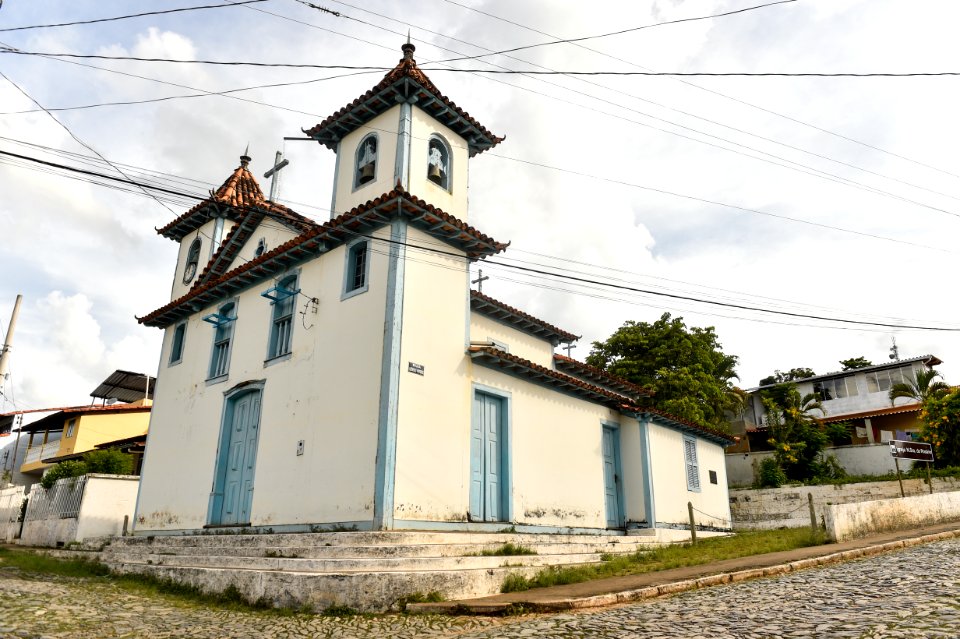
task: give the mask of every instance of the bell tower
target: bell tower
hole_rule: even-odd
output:
[[[415,46],[408,41],[401,47],[403,56],[397,65],[373,88],[304,133],[337,153],[332,205],[332,218],[398,187],[462,220],[467,220],[468,159],[502,141],[440,92],[418,67],[414,58]]]

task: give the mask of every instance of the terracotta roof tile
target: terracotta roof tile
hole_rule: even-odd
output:
[[[408,43],[403,46],[404,56],[395,68],[388,72],[378,84],[310,129],[303,130],[306,135],[313,137],[330,149],[335,150],[340,140],[348,133],[358,128],[398,103],[398,99],[412,102],[432,117],[468,140],[470,157],[495,146],[505,138],[496,136],[440,92],[432,82],[418,67],[412,56],[415,47]]]
[[[255,259],[234,268],[220,276],[192,289],[183,296],[138,319],[139,323],[150,326],[164,327],[214,302],[286,269],[293,264],[302,262],[354,238],[359,234],[364,235],[396,218],[403,218],[437,238],[464,251],[469,259],[476,260],[504,250],[509,244],[500,243],[463,222],[401,189],[397,188],[325,223],[312,228]]]
[[[563,355],[555,354],[554,359],[558,369],[565,370],[574,376],[587,378],[600,384],[632,395],[645,396],[653,396],[653,391],[597,368]]]
[[[482,293],[478,291],[471,290],[471,310],[509,324],[520,330],[551,341],[555,345],[561,343],[569,343],[577,340],[581,337],[559,328]]]

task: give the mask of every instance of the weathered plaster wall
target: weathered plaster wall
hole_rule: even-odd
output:
[[[683,443],[683,433],[653,421],[650,426],[650,443],[652,454],[652,473],[654,492],[655,515],[657,523],[685,526],[689,524],[688,501],[699,511],[695,514],[697,524],[722,528],[730,528],[730,513],[722,446],[697,438],[697,451],[700,486],[700,491],[688,490]],[[717,483],[712,485],[708,475],[711,470],[717,472]]]
[[[898,530],[952,521],[960,520],[960,491],[913,496],[901,499],[888,499],[854,503],[829,505],[825,510],[825,525],[828,537],[835,541],[842,541],[876,533]]]
[[[735,529],[771,529],[783,527],[800,527],[809,526],[808,494],[812,493],[817,521],[822,523],[827,505],[865,502],[901,497],[898,481],[869,482],[841,485],[799,486],[763,489],[731,489],[730,494],[731,509]],[[904,480],[904,490],[907,497],[927,494],[930,488],[922,479]],[[933,478],[934,493],[960,491],[960,480],[949,478]]]
[[[135,525],[138,532],[196,529],[205,526],[220,436],[225,392],[244,382],[264,380],[251,524],[264,526],[369,521],[372,517],[387,267],[387,258],[381,244],[373,242],[369,256],[369,290],[341,301],[346,251],[343,245],[301,266],[300,285],[303,295],[298,299],[292,334],[292,353],[285,359],[265,362],[273,307],[259,294],[276,284],[271,278],[239,293],[228,378],[207,382],[214,328],[200,319],[219,305],[207,306],[191,316],[186,330],[184,356],[179,364],[168,366],[173,329],[166,330]],[[306,297],[319,297],[318,311],[301,317]],[[389,228],[376,230],[376,237],[389,237]],[[296,455],[299,440],[304,442],[304,455]]]

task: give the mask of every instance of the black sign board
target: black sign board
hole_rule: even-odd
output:
[[[424,369],[424,365],[412,362],[408,362],[408,372],[423,376],[425,374]]]
[[[900,459],[909,459],[930,462],[934,461],[932,446],[931,443],[894,440],[889,441],[892,457]]]

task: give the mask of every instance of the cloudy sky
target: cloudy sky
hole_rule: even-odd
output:
[[[0,44],[33,53],[393,67],[409,28],[418,60],[440,89],[506,142],[471,160],[469,222],[499,240],[513,242],[502,260],[635,289],[800,314],[880,323],[960,329],[954,290],[960,219],[956,78],[537,76],[450,72],[444,68],[576,71],[764,72],[959,72],[954,43],[960,4],[947,0],[916,4],[900,0],[800,0],[747,12],[449,63],[440,61],[731,11],[762,4],[762,0],[596,2],[439,0],[321,3],[339,16],[283,0],[75,26],[11,30],[15,27],[93,19],[218,2],[214,1],[5,0],[0,7]],[[327,219],[335,154],[314,143],[283,140],[301,133],[376,83],[384,71],[360,74],[346,70],[174,64],[0,54],[0,150],[117,175],[91,148],[132,177],[201,196],[229,176],[248,143],[257,176],[270,167],[278,149],[291,161],[280,182],[280,200],[310,218]],[[161,332],[139,326],[134,319],[168,302],[177,246],[153,231],[190,206],[186,198],[121,192],[0,155],[0,320],[5,330],[17,292],[24,296],[1,409],[86,403],[94,386],[115,368],[156,373]],[[584,337],[572,356],[580,358],[626,320],[653,321],[667,310],[698,326],[715,326],[725,351],[740,356],[741,385],[748,387],[777,368],[804,366],[826,373],[852,355],[884,362],[895,337],[902,357],[934,352],[948,381],[960,381],[960,333],[839,323],[715,305],[539,276],[489,264],[484,291]]]

